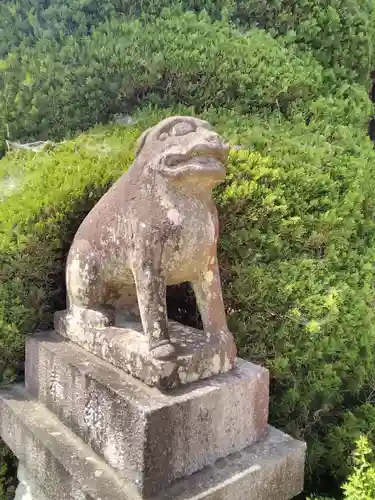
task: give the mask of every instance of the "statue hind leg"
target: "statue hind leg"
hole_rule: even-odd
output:
[[[67,307],[73,321],[81,321],[93,328],[104,328],[114,324],[114,311],[109,306],[105,305],[105,291],[98,270],[98,263],[89,243],[84,240],[75,241],[69,253],[66,271],[67,299]]]

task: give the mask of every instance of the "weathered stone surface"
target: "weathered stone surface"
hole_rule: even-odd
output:
[[[142,498],[129,484],[124,481],[50,412],[38,402],[27,400],[21,387],[0,392],[0,433],[13,451],[21,460],[35,481],[51,500],[141,500]],[[197,473],[176,482],[153,500],[287,500],[298,494],[302,489],[304,466],[305,445],[270,427],[266,438],[261,442],[253,445],[240,452],[218,461],[214,467],[208,467]]]
[[[115,326],[98,329],[94,328],[83,320],[78,321],[67,311],[60,311],[55,314],[55,328],[57,332],[90,352],[139,379],[149,386],[154,386],[166,389],[183,385],[218,374],[228,372],[233,366],[233,361],[228,354],[232,344],[232,339],[221,342],[199,330],[174,322],[169,323],[170,334],[177,355],[171,360],[159,360],[151,355],[147,338],[143,335],[141,322],[127,321],[117,315]]]
[[[238,451],[263,438],[267,428],[268,406],[268,370],[238,359],[235,367],[231,372],[175,390],[163,392],[145,385],[97,358],[74,344],[54,334],[31,335],[27,340],[26,388],[29,394],[41,401],[121,474],[136,484],[145,495],[161,490],[173,480],[193,473],[229,454]]]
[[[46,496],[51,499],[48,491],[52,490],[56,499],[65,500],[72,500],[76,495],[78,486],[83,500],[120,500],[139,499],[138,493],[132,485],[123,481],[105,462],[67,428],[50,412],[39,403],[29,400],[21,387],[15,387],[8,391],[0,393],[0,433],[2,437],[18,458],[27,468],[36,484],[40,485]]]
[[[201,471],[176,483],[157,498],[159,500],[277,500],[287,500],[299,494],[303,488],[305,444],[295,440],[273,428],[269,428],[268,434],[265,440],[217,462],[215,466]]]
[[[18,466],[17,476],[19,483],[15,493],[15,497],[14,500],[49,500],[41,490],[39,485],[35,481],[30,473],[29,474],[24,465],[20,463]]]
[[[207,122],[191,117],[174,116],[166,119],[143,133],[138,142],[134,163],[126,173],[116,182],[91,211],[78,229],[68,256],[66,274],[69,315],[64,320],[74,329],[82,327],[82,335],[87,335],[90,330],[114,325],[114,312],[122,311],[139,316],[151,356],[157,359],[175,359],[176,349],[168,327],[166,300],[166,286],[189,281],[193,287],[202,319],[206,337],[221,345],[225,352],[227,371],[231,368],[237,355],[232,335],[228,330],[222,295],[217,257],[218,223],[217,211],[212,196],[212,188],[224,180],[226,171],[223,165],[226,161],[229,148]]]

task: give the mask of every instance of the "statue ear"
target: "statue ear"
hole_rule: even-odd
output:
[[[138,139],[136,143],[135,152],[135,157],[137,157],[140,153],[142,149],[143,148],[147,138],[149,135],[152,129],[151,128],[147,128]]]

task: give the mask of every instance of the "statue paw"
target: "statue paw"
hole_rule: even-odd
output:
[[[173,344],[171,344],[169,340],[162,343],[160,343],[152,347],[151,348],[151,353],[153,357],[153,358],[161,360],[168,359],[176,356],[176,350]]]
[[[114,325],[114,316],[110,311],[106,312],[99,310],[89,309],[77,306],[71,306],[70,311],[69,311],[74,318],[81,321],[92,328],[101,329]]]
[[[233,334],[229,330],[228,328],[224,328],[214,333],[206,332],[206,336],[207,340],[219,343],[219,344],[224,346],[230,360],[231,364],[233,364],[236,358],[237,354],[237,349],[234,338]]]

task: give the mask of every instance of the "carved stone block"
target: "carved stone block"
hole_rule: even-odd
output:
[[[146,495],[156,493],[175,480],[213,464],[219,459],[238,451],[264,438],[266,434],[268,413],[268,371],[261,367],[238,359],[235,368],[229,373],[166,392],[148,387],[72,343],[51,333],[28,337],[27,344],[26,387],[29,394],[37,399],[58,416],[63,423],[71,428],[118,472],[136,485]]]

